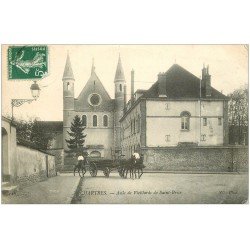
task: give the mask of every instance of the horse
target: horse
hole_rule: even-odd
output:
[[[145,168],[144,164],[143,166],[143,162],[144,158],[142,154],[140,157],[140,159],[135,159],[133,163],[134,163],[134,170],[135,178],[137,178],[136,175],[136,171],[138,171],[138,179],[140,179],[144,172],[143,173],[143,168]]]
[[[75,165],[74,170],[74,177],[75,175],[75,171],[77,170],[79,174],[80,178],[81,176],[80,171],[82,171],[82,175],[84,175],[81,177],[85,177],[84,176],[86,172],[85,162],[83,160],[79,160],[77,164]]]
[[[126,167],[126,177],[125,176],[125,170],[124,173],[124,178],[127,178],[127,174],[129,170],[130,174],[130,178],[132,177],[134,180],[134,177],[137,178],[137,173],[138,175],[138,179],[140,179],[143,173],[143,168],[145,168],[144,164],[143,166],[143,162],[144,158],[143,155],[139,155],[138,152],[136,155],[132,155],[132,157],[130,158]]]
[[[133,158],[129,158],[131,159],[128,159],[126,163],[125,163],[123,167],[123,171],[122,174],[123,178],[127,178],[128,171],[130,174],[130,178],[134,179],[134,169]]]

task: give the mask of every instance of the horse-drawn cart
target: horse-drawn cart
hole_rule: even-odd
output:
[[[118,168],[118,166],[113,160],[109,159],[93,159],[89,158],[88,160],[89,166],[89,172],[92,177],[96,177],[98,172],[98,171],[102,171],[105,177],[109,177],[110,173],[114,170]]]
[[[134,158],[128,159],[121,159],[122,155],[120,157],[112,159],[98,158],[86,157],[84,161],[79,161],[76,166],[75,164],[74,172],[74,176],[77,169],[80,177],[81,176],[80,172],[82,172],[83,177],[87,171],[87,169],[92,177],[96,177],[99,171],[103,172],[103,173],[105,177],[109,177],[111,172],[115,172],[117,171],[122,178],[127,178],[128,171],[130,174],[130,178],[137,178],[137,174],[139,179],[142,176],[143,172],[143,168],[145,167],[143,164],[143,157],[141,157],[139,161]]]
[[[138,176],[138,177],[142,175],[143,173],[143,168],[145,167],[142,162],[135,163],[132,158],[128,160],[122,159],[118,159],[114,160],[110,159],[100,159],[102,158],[97,159],[89,158],[88,161],[89,168],[89,172],[92,177],[96,177],[98,172],[98,171],[102,171],[105,177],[109,177],[110,173],[113,172],[117,171],[119,173],[120,177],[127,177],[128,170],[130,172],[130,176],[132,174],[136,176],[136,172],[138,172]],[[139,171],[140,171],[142,172],[140,174]]]

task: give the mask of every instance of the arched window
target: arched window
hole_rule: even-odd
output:
[[[71,89],[70,88],[70,82],[67,82],[67,90]]]
[[[122,84],[119,85],[120,91],[122,91]]]
[[[184,111],[180,114],[181,118],[181,129],[184,130],[189,130],[190,128],[190,118],[191,114],[189,112],[185,111]]]
[[[109,116],[105,115],[103,117],[103,125],[104,127],[108,127],[108,117]]]
[[[88,116],[84,115],[82,117],[82,122],[83,126],[85,126],[86,128],[87,124],[87,117]]]
[[[93,127],[97,127],[97,115],[93,115]]]

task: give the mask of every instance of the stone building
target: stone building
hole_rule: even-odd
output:
[[[202,80],[175,63],[167,72],[158,74],[158,80],[147,90],[138,90],[133,94],[134,84],[134,72],[131,73],[131,81],[132,97],[125,107],[123,116],[120,121],[121,125],[121,144],[122,152],[128,159],[133,152],[143,149],[144,152],[153,148],[158,149],[168,147],[185,146],[189,145],[198,146],[219,146],[228,144],[228,98],[211,86],[211,76],[209,73],[209,68],[203,67],[202,72]]]
[[[62,80],[63,82],[63,146],[65,153],[65,165],[70,165],[71,157],[67,157],[68,146],[65,140],[69,138],[67,131],[70,130],[71,123],[76,115],[80,116],[86,129],[84,131],[87,135],[85,142],[85,146],[89,155],[93,157],[100,157],[111,158],[111,152],[119,152],[120,148],[120,120],[123,114],[124,104],[124,97],[125,79],[120,56],[119,56],[117,68],[115,74],[114,82],[115,98],[111,100],[111,98],[97,75],[94,64],[92,66],[90,77],[77,98],[75,98],[74,88],[75,80],[71,64],[69,54],[67,58]]]

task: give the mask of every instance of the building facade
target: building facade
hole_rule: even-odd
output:
[[[129,158],[134,151],[140,151],[141,149],[167,147],[171,147],[191,145],[198,146],[220,146],[228,144],[228,98],[211,86],[211,78],[208,67],[202,69],[202,80],[175,63],[166,73],[159,73],[158,80],[149,90],[137,90],[125,108],[124,114],[120,121],[122,130],[121,148],[124,155]],[[133,83],[134,73],[132,72],[131,78]]]
[[[125,79],[120,56],[119,58],[114,80],[115,98],[112,100],[96,73],[94,63],[92,66],[90,77],[77,98],[74,97],[74,89],[75,79],[68,54],[62,80],[63,82],[63,148],[67,155],[68,148],[67,142],[64,140],[69,138],[67,131],[70,130],[71,123],[76,115],[80,116],[86,129],[84,131],[87,136],[85,142],[85,146],[89,155],[93,157],[100,157],[111,158],[111,154],[114,152],[120,152],[120,146],[120,120],[123,114],[124,104],[124,91]]]
[[[120,56],[119,58],[115,74],[114,82],[115,98],[111,99],[105,88],[96,73],[94,65],[92,65],[90,77],[77,98],[74,97],[74,86],[75,80],[72,69],[69,56],[67,56],[63,77],[63,101],[64,105],[63,114],[63,147],[67,157],[68,147],[66,141],[70,129],[71,123],[76,115],[80,116],[86,129],[83,131],[87,134],[85,145],[90,156],[97,157],[112,158],[114,152],[125,155],[128,159],[133,152],[148,148],[152,148],[184,146],[190,145],[197,146],[220,146],[228,144],[228,98],[211,86],[211,77],[208,67],[203,67],[202,72],[202,78],[200,79],[180,66],[175,63],[167,72],[158,74],[158,80],[147,90],[137,90],[134,94],[134,71],[131,72],[131,98],[127,103],[126,96],[126,84]]]

